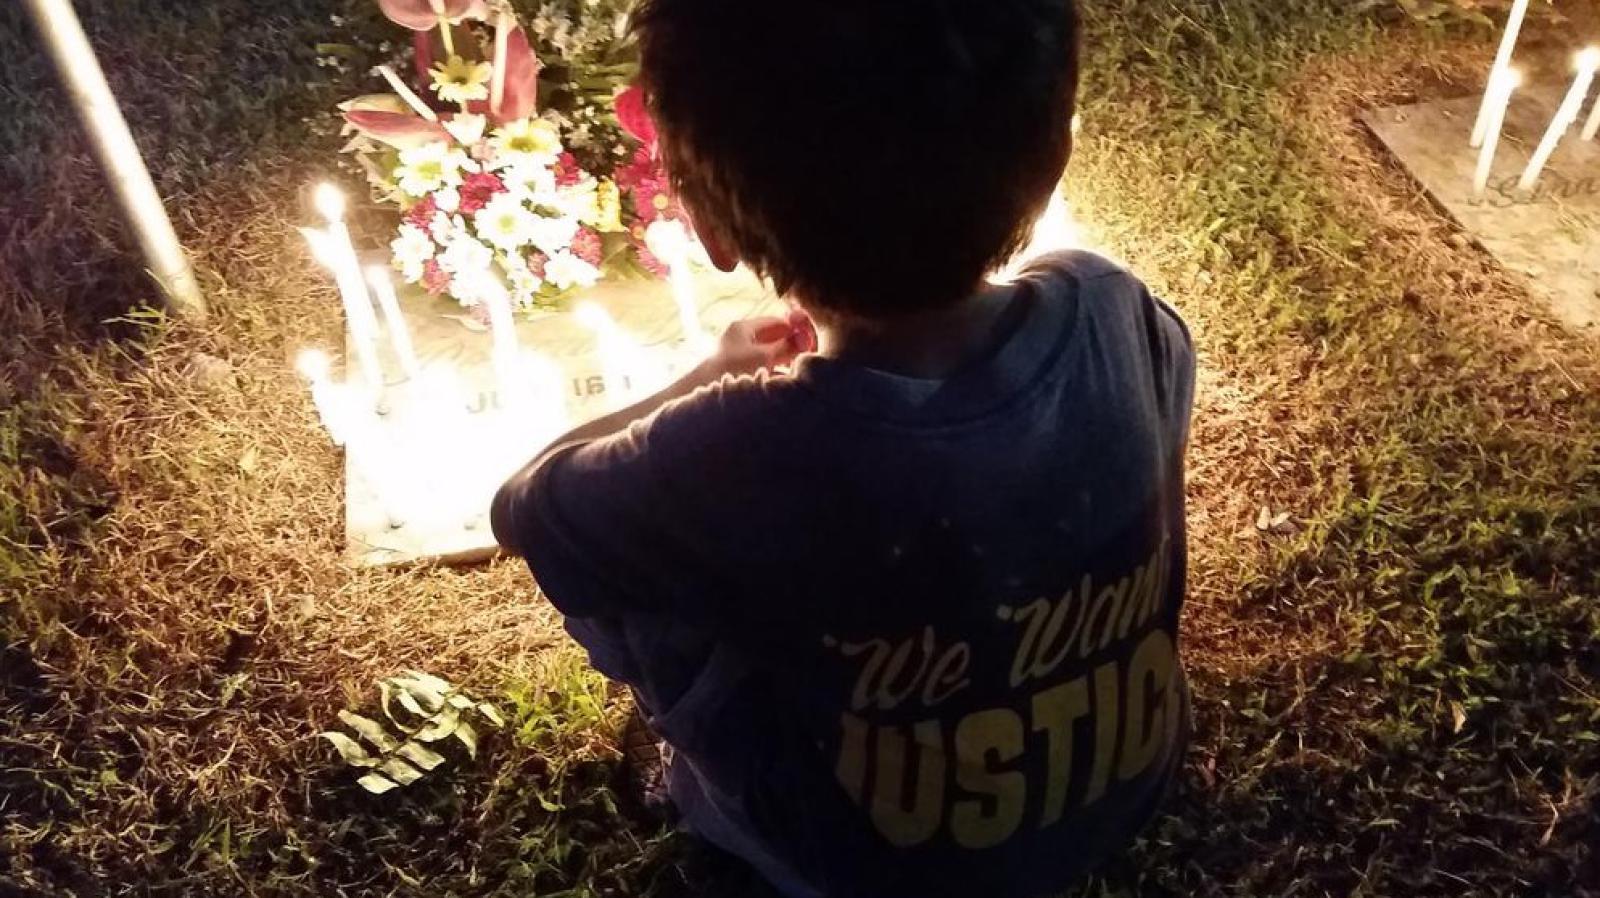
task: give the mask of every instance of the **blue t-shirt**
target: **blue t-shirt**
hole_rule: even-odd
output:
[[[1176,654],[1186,566],[1182,468],[1195,371],[1191,343],[1181,319],[1120,266],[1076,251],[1038,260],[1015,286],[1010,334],[984,359],[944,381],[911,379],[815,356],[801,358],[791,375],[727,379],[671,404],[615,436],[562,450],[508,483],[495,503],[496,534],[526,560],[600,670],[634,686],[659,733],[677,749],[670,789],[689,827],[749,861],[792,896],[1033,896],[1061,887],[1125,846],[1153,814],[1187,742],[1187,693]]]

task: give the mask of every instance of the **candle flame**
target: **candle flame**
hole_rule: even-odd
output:
[[[324,182],[317,187],[314,196],[314,203],[319,212],[332,223],[343,221],[346,205],[346,201],[342,192],[333,184]]]

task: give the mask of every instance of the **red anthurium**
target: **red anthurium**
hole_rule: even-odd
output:
[[[414,31],[425,31],[438,27],[442,21],[458,22],[464,19],[485,19],[489,11],[485,0],[379,0],[379,5],[386,16],[396,23]]]
[[[638,140],[654,155],[658,145],[658,135],[653,121],[648,111],[643,89],[636,85],[623,89],[615,98],[615,111],[619,123],[626,132]]]
[[[500,63],[505,67],[504,78],[504,96],[500,108],[494,111],[494,118],[500,122],[516,121],[533,115],[537,112],[538,89],[538,77],[541,65],[529,41],[525,30],[519,25],[510,31],[507,37],[505,59]]]

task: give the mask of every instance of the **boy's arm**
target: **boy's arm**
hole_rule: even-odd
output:
[[[629,547],[654,556],[670,528],[670,502],[663,498],[658,443],[663,429],[686,436],[702,431],[697,425],[684,430],[684,422],[703,418],[703,413],[673,415],[664,408],[731,375],[747,374],[787,364],[812,346],[808,321],[771,318],[739,322],[727,329],[717,353],[663,391],[632,406],[579,427],[544,450],[500,489],[491,505],[491,523],[498,543],[528,561],[545,592],[562,611],[579,616],[599,611],[643,583],[638,575],[659,566],[642,557],[623,557]]]

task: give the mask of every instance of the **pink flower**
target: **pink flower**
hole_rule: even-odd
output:
[[[463,215],[472,215],[479,211],[497,194],[508,189],[499,176],[489,173],[473,173],[465,176],[459,190],[460,199],[459,210]]]
[[[546,268],[548,257],[542,252],[534,251],[527,256],[526,261],[529,271],[534,275],[542,280],[545,276]]]
[[[588,228],[580,228],[574,236],[570,244],[571,252],[580,259],[596,267],[600,266],[603,259],[603,246],[599,234]]]
[[[425,231],[430,229],[437,207],[434,197],[430,194],[412,206],[403,216],[406,223]]]
[[[422,284],[431,295],[443,295],[449,292],[451,285],[451,279],[448,273],[443,270],[437,259],[429,259],[424,266]]]
[[[489,13],[486,0],[378,0],[380,7],[386,16],[397,24],[414,31],[425,31],[438,27],[442,20],[454,23],[467,19],[485,19]]]
[[[635,247],[639,264],[652,275],[664,279],[670,275],[670,268],[650,251],[645,244],[643,238],[643,229],[641,228],[635,231],[636,243]]]
[[[564,151],[558,158],[554,170],[558,186],[570,186],[580,183],[585,179],[586,175],[573,154],[569,151]]]
[[[362,134],[400,149],[410,148],[449,139],[448,133],[441,123],[425,120],[395,95],[373,95],[357,98],[340,105],[348,124]]]
[[[624,89],[616,95],[614,102],[616,116],[620,125],[628,134],[641,142],[650,155],[654,157],[658,144],[658,133],[648,110],[644,90],[635,85]]]

